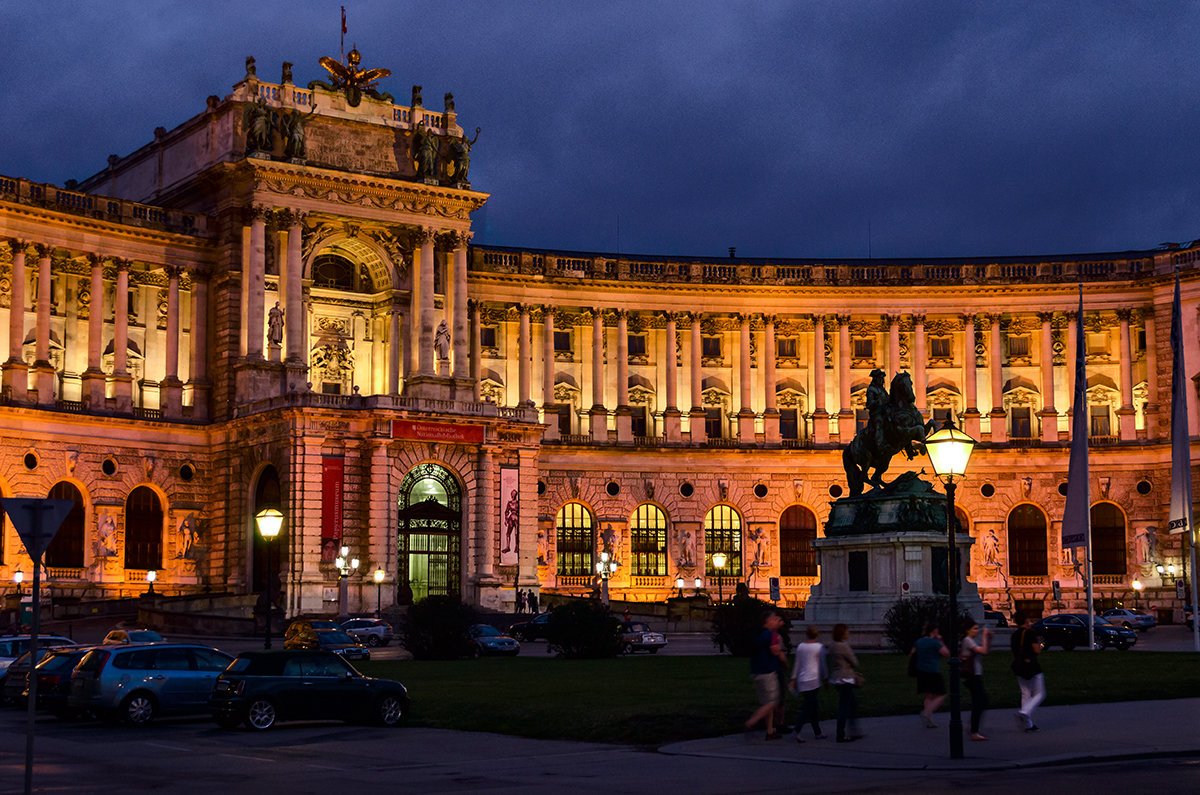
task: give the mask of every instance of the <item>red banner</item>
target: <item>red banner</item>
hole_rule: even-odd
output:
[[[479,425],[464,425],[404,420],[393,420],[392,431],[393,438],[426,441],[437,441],[451,443],[484,443],[484,427]]]
[[[342,530],[344,474],[344,457],[322,457],[322,562],[332,562],[337,556],[343,535]]]

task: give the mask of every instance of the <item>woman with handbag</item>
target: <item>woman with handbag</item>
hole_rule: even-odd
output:
[[[855,690],[862,685],[865,680],[858,670],[858,662],[848,642],[848,628],[846,624],[840,623],[834,626],[832,633],[833,641],[828,647],[828,657],[830,668],[830,680],[838,693],[838,705],[836,729],[836,741],[840,743],[860,739],[863,735],[858,731],[857,718],[857,698]]]
[[[988,705],[988,698],[982,677],[982,656],[988,654],[992,632],[990,628],[982,628],[982,642],[976,639],[981,635],[981,628],[974,619],[970,619],[967,624],[962,644],[961,660],[965,666],[964,681],[971,695],[971,705],[970,734],[972,741],[985,741],[989,738],[981,734],[980,729],[982,716]]]

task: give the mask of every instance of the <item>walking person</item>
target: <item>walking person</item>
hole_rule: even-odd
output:
[[[819,726],[818,694],[821,684],[828,680],[828,672],[825,647],[818,639],[819,635],[817,627],[811,625],[807,628],[805,640],[796,646],[795,659],[790,684],[791,690],[802,697],[801,710],[795,724],[795,738],[798,743],[804,743],[800,733],[806,721],[811,725],[816,740],[825,738]]]
[[[1044,699],[1046,694],[1043,673],[1038,658],[1044,647],[1041,638],[1037,636],[1032,627],[1032,618],[1025,611],[1017,611],[1014,615],[1014,621],[1018,626],[1011,639],[1011,647],[1013,654],[1012,670],[1017,677],[1021,696],[1021,706],[1017,716],[1018,726],[1028,733],[1039,731],[1033,719],[1033,711]]]
[[[838,704],[836,730],[836,743],[848,742],[859,739],[863,736],[858,730],[857,721],[857,700],[856,689],[861,683],[861,673],[857,671],[859,663],[848,642],[848,628],[846,624],[839,623],[834,626],[832,634],[833,642],[828,646],[829,677],[838,695]]]
[[[519,589],[516,592],[515,612],[519,614],[525,612],[525,592]]]
[[[529,611],[533,614],[538,614],[539,610],[539,605],[538,594],[530,590],[528,593],[528,603]]]
[[[778,613],[768,608],[762,613],[761,624],[762,628],[756,637],[750,660],[751,674],[759,707],[746,721],[745,728],[748,733],[762,721],[766,721],[766,740],[781,739],[774,720],[779,693],[778,667],[786,664],[786,656],[778,632],[783,623]]]
[[[964,682],[971,695],[971,703],[970,736],[973,741],[985,741],[989,739],[981,733],[981,720],[989,702],[983,680],[983,672],[982,657],[988,655],[990,648],[990,641],[993,634],[991,628],[981,628],[974,619],[969,619],[962,643],[962,660],[966,667]]]
[[[916,641],[912,652],[915,656],[915,664],[918,692],[924,696],[924,703],[921,715],[926,728],[938,728],[932,717],[946,697],[945,683],[941,671],[941,657],[950,657],[950,652],[941,639],[939,625],[934,622],[926,622],[923,636]]]

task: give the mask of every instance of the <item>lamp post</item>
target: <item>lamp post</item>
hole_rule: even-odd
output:
[[[379,568],[374,571],[373,578],[377,588],[377,608],[375,612],[375,617],[380,619],[381,613],[381,589],[382,583],[385,577],[385,573],[383,569]]]
[[[694,578],[694,595],[698,596],[700,591],[703,587],[703,579],[698,576]]]
[[[1140,580],[1136,579],[1130,584],[1134,592],[1134,608],[1138,608],[1138,600],[1144,588],[1144,584]]]
[[[359,568],[360,562],[358,558],[349,558],[349,550],[348,546],[341,546],[340,554],[335,561],[335,565],[339,573],[338,581],[339,587],[339,602],[338,621],[344,621],[348,616],[347,606],[348,600],[348,577]]]
[[[16,593],[18,597],[22,594],[22,587],[24,579],[24,573],[20,568],[14,572],[12,579],[16,589]]]
[[[926,439],[926,449],[936,476],[945,484],[947,498],[947,582],[949,594],[949,640],[950,704],[951,716],[949,725],[951,758],[958,759],[963,757],[963,735],[960,704],[960,683],[957,597],[960,576],[957,558],[954,497],[957,481],[963,479],[975,443],[974,439],[954,426],[948,417],[944,426]]]
[[[617,571],[619,564],[615,561],[607,550],[600,552],[600,562],[596,564],[597,571],[600,575],[601,579],[601,602],[607,608],[609,604],[609,598],[608,583],[609,577]]]
[[[713,566],[717,569],[719,594],[718,603],[723,603],[723,571],[727,562],[727,554],[721,551],[713,552],[712,558]]]
[[[145,596],[155,596],[154,588],[154,584],[157,578],[157,570],[151,569],[146,572],[146,581],[148,584],[148,589]]]
[[[681,600],[683,597],[683,590],[685,581],[682,575],[678,575],[675,580],[675,584],[678,591],[679,597]]]
[[[266,548],[265,553],[267,574],[264,585],[264,597],[263,602],[265,610],[264,649],[271,649],[271,624],[272,612],[271,589],[273,574],[271,562],[272,557],[273,541],[279,535],[284,518],[282,513],[276,508],[264,508],[258,512],[255,518],[258,531],[265,543]]]

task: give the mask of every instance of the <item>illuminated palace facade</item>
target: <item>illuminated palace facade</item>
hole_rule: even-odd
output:
[[[762,597],[777,576],[783,604],[802,605],[820,572],[812,546],[845,484],[840,451],[864,421],[864,393],[872,369],[911,371],[919,409],[935,418],[951,412],[980,443],[957,501],[973,543],[968,575],[993,606],[1052,609],[1058,582],[1063,606],[1083,606],[1081,573],[1059,545],[1066,482],[1076,327],[1086,334],[1096,594],[1100,600],[1177,610],[1173,575],[1182,576],[1181,538],[1165,533],[1170,483],[1170,310],[1174,270],[1182,274],[1184,335],[1195,375],[1200,295],[1197,246],[1077,256],[865,261],[621,256],[472,245],[471,214],[489,198],[469,185],[469,144],[448,94],[443,110],[427,110],[417,88],[409,105],[351,86],[262,81],[251,63],[244,78],[190,119],[78,184],[61,188],[0,176],[0,352],[5,355],[0,416],[0,491],[5,496],[55,496],[77,503],[46,555],[48,582],[58,598],[134,595],[154,569],[159,593],[252,595],[269,588],[289,614],[332,610],[340,546],[361,563],[350,584],[351,610],[449,592],[488,607],[511,607],[515,588],[561,594],[590,594],[602,550],[620,564],[609,586],[614,598],[655,602],[677,593],[676,579],[717,592],[713,552],[727,552],[722,588],[741,582]],[[4,522],[0,559],[3,582],[31,565],[10,523]],[[286,516],[279,539],[263,542],[253,517],[267,507]],[[1196,435],[1196,389],[1188,389],[1192,435]],[[1078,283],[1084,284],[1085,315],[1077,317]]]

